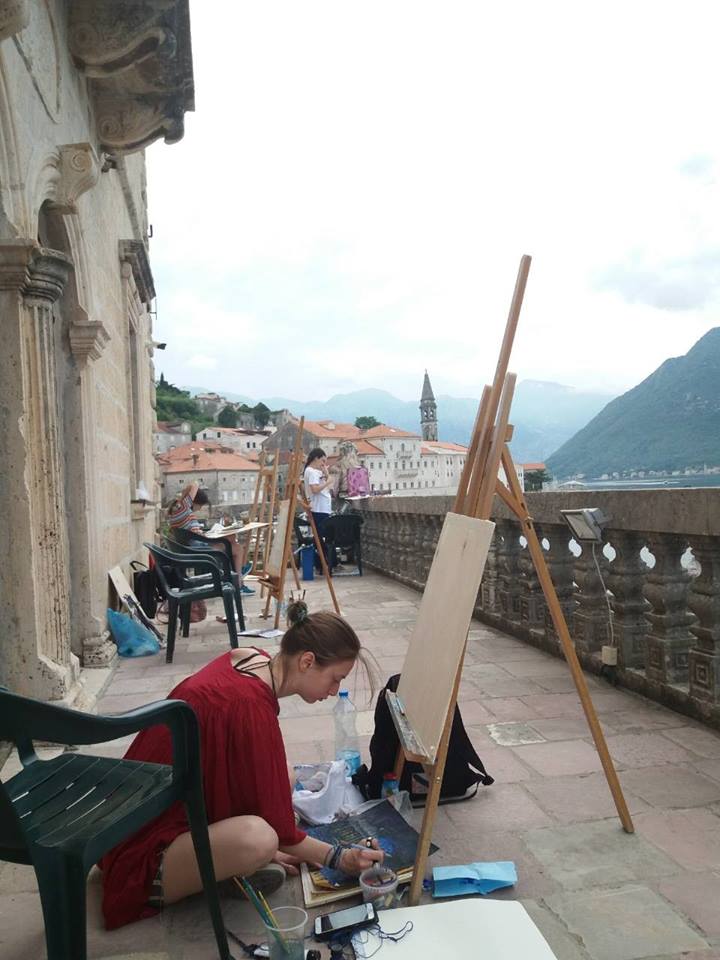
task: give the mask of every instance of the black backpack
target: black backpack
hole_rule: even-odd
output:
[[[458,706],[456,704],[449,742],[448,751],[441,790],[441,803],[457,802],[476,795],[480,782],[487,787],[495,781],[486,771],[471,742],[465,729]],[[393,770],[399,744],[398,736],[386,701],[385,690],[396,691],[400,680],[400,673],[390,678],[386,686],[379,694],[374,715],[374,732],[369,745],[371,761],[370,770],[363,764],[351,779],[367,799],[380,798],[384,774]],[[398,789],[408,791],[413,805],[422,806],[428,785],[422,765],[415,762],[406,762]],[[421,792],[416,791],[417,785],[423,788]]]
[[[151,619],[155,618],[158,605],[163,599],[163,594],[157,574],[154,568],[150,568],[138,561],[132,561],[130,565],[133,571],[133,591],[146,616]]]

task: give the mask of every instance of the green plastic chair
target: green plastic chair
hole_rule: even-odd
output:
[[[220,566],[221,554],[216,558],[207,554],[177,554],[147,542],[143,544],[152,555],[162,590],[168,601],[168,624],[166,654],[166,663],[173,661],[179,611],[188,610],[192,601],[217,597],[223,600],[231,648],[239,647],[235,616],[235,592],[231,582],[223,579],[223,572]],[[173,586],[175,580],[183,586]],[[191,569],[196,576],[188,574]]]
[[[202,785],[199,730],[193,708],[181,701],[165,700],[114,716],[95,716],[16,695],[0,686],[0,739],[15,743],[24,769],[0,786],[0,860],[33,865],[37,878],[44,919],[48,960],[86,960],[86,877],[100,857],[177,801],[184,802],[220,958],[231,960],[213,869]],[[103,758],[68,751],[51,760],[40,760],[33,749],[33,740],[69,745],[97,744],[132,734],[157,724],[167,725],[173,738],[173,765]]]

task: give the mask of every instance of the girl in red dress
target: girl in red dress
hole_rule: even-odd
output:
[[[308,613],[306,604],[299,600],[288,607],[289,628],[282,637],[280,652],[273,657],[255,648],[240,648],[221,655],[171,691],[170,698],[184,700],[193,707],[199,722],[205,799],[216,880],[248,876],[268,868],[282,879],[285,871],[295,873],[300,862],[320,863],[338,868],[355,876],[383,858],[382,850],[335,847],[310,837],[297,828],[292,807],[290,775],[278,720],[279,698],[296,694],[309,704],[337,694],[341,683],[363,655],[357,635],[345,620],[330,612]],[[202,890],[202,886],[183,804],[177,803],[102,858],[104,892],[102,905],[108,930],[156,913],[161,908]],[[138,734],[125,756],[129,759],[160,763],[172,763],[172,742],[166,726],[156,726]]]

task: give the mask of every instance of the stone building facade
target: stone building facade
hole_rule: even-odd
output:
[[[19,692],[45,699],[74,700],[82,688],[81,666],[107,664],[116,652],[107,637],[108,569],[136,558],[156,527],[154,508],[133,501],[138,487],[154,488],[152,442],[154,393],[150,307],[155,294],[148,256],[144,147],[160,136],[170,143],[182,137],[184,111],[192,108],[193,86],[187,1],[138,3],[104,0],[0,0],[0,311],[3,339],[0,354],[0,432],[4,446],[0,488],[6,509],[0,514],[0,536],[6,556],[0,568],[0,682]]]

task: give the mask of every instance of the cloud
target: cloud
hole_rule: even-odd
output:
[[[187,367],[192,369],[207,370],[215,370],[218,365],[218,361],[216,357],[209,356],[201,354],[196,354],[187,358],[186,363]]]
[[[642,303],[661,310],[682,311],[704,308],[716,299],[720,286],[720,249],[713,251],[698,253],[694,257],[661,263],[626,262],[613,265],[597,278],[600,289],[616,290],[628,303]]]
[[[521,378],[551,380],[583,388],[622,390],[640,381],[668,356],[682,354],[717,321],[713,261],[720,249],[720,220],[713,181],[719,157],[715,99],[715,4],[698,0],[690,17],[651,0],[608,0],[600,18],[573,0],[488,5],[448,0],[440,17],[434,5],[413,2],[345,4],[276,5],[191,2],[197,110],[186,117],[186,138],[174,147],[157,143],[148,150],[148,194],[154,231],[150,255],[159,296],[155,338],[169,342],[162,368],[172,382],[189,383],[197,355],[217,361],[205,378],[207,387],[255,396],[279,394],[310,400],[357,387],[384,387],[404,399],[416,399],[427,366],[436,392],[476,397],[493,374],[521,254],[534,256],[511,365]]]

